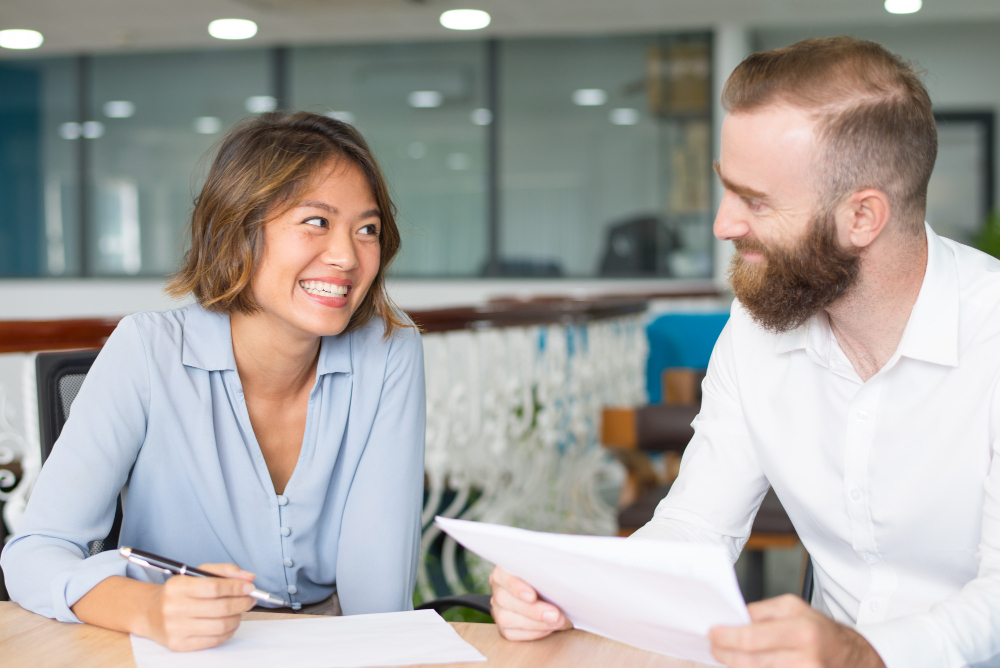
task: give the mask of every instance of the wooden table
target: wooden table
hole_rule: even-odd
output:
[[[33,614],[10,602],[0,602],[0,664],[5,668],[65,668],[135,668],[128,635],[85,624],[66,624]],[[449,668],[481,668],[485,665],[506,668],[536,668],[540,666],[560,668],[614,667],[643,668],[696,668],[704,665],[655,654],[584,632],[575,630],[559,633],[539,641],[528,643],[509,642],[500,637],[494,624],[452,623],[457,632],[488,658],[488,663],[448,664]],[[244,620],[285,619],[288,615],[277,613],[250,613],[244,615]]]

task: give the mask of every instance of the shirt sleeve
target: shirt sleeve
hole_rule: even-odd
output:
[[[733,352],[733,332],[736,318],[734,303],[734,314],[723,330],[714,348],[702,388],[703,396],[701,409],[693,424],[695,434],[683,453],[679,475],[667,495],[658,505],[652,520],[632,535],[636,538],[669,539],[713,543],[724,546],[734,563],[749,536],[754,517],[768,489],[768,482],[759,464],[747,427],[738,393]]]
[[[423,496],[426,407],[422,342],[416,329],[398,329],[392,338],[381,393],[372,428],[352,482],[344,512],[338,550],[337,577],[338,594],[345,615],[408,610],[412,609],[421,534],[421,516]]]
[[[70,607],[104,579],[116,575],[125,576],[127,563],[114,550],[88,557],[88,543],[106,537],[113,523],[117,498],[128,477],[145,437],[149,400],[149,377],[143,342],[133,317],[120,322],[87,374],[62,431],[40,473],[15,536],[4,548],[0,560],[11,599],[30,611],[62,621],[80,622]]]
[[[956,593],[932,606],[927,612],[860,626],[856,629],[876,650],[888,668],[956,668],[962,666],[1000,666],[1000,438],[993,442],[990,471],[984,483],[985,490],[980,543],[976,558],[979,566],[977,576]],[[995,396],[993,414],[1000,414],[1000,403]]]

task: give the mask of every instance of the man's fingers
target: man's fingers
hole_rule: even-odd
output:
[[[255,578],[255,574],[244,570],[232,563],[208,563],[198,566],[198,569],[211,573],[220,577],[229,578],[234,578],[252,582]]]
[[[533,603],[527,603],[516,597],[506,589],[495,589],[491,601],[491,606],[496,610],[506,610],[533,622],[540,624],[547,628],[558,628],[564,620],[564,616],[556,606],[543,601],[537,601]]]
[[[781,619],[801,615],[812,608],[800,598],[790,594],[748,604],[748,611],[753,622]]]
[[[537,600],[537,593],[532,587],[522,580],[508,573],[499,567],[495,567],[490,576],[490,584],[495,590],[497,587],[508,590],[512,594],[527,603],[531,603]]]
[[[805,619],[796,618],[788,620],[779,620],[760,622],[745,626],[731,627],[722,626],[713,628],[709,631],[709,638],[714,648],[740,652],[768,652],[802,647],[816,640],[813,636],[815,627]]]

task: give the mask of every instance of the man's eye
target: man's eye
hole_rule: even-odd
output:
[[[303,223],[323,228],[328,227],[328,223],[327,219],[320,217],[312,217],[303,221]]]
[[[378,236],[378,231],[377,226],[373,224],[369,224],[361,228],[359,231],[360,234]]]

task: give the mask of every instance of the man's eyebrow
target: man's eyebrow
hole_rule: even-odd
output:
[[[730,181],[721,174],[719,162],[716,159],[713,163],[713,167],[724,187],[739,196],[746,199],[754,199],[766,203],[771,199],[764,193],[756,190],[749,187],[737,184]]]
[[[328,212],[333,215],[337,215],[341,212],[337,208],[324,202],[316,200],[302,200],[295,206],[300,207],[306,207],[317,208]],[[361,220],[373,217],[382,217],[378,208],[363,212],[357,219]]]

